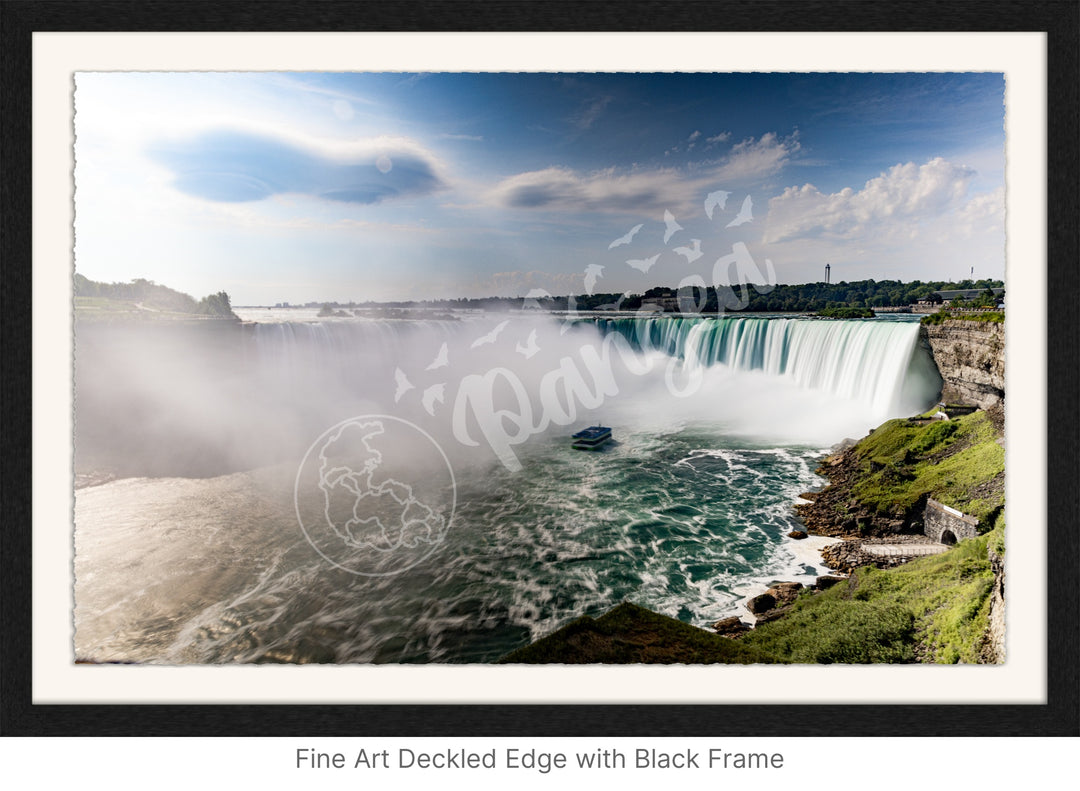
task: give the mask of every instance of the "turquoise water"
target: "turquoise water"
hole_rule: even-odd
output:
[[[601,453],[572,453],[562,441],[546,441],[523,455],[524,470],[464,486],[460,519],[440,565],[451,590],[459,584],[461,597],[478,602],[486,598],[506,605],[505,620],[491,636],[469,634],[460,657],[484,658],[504,653],[515,644],[544,635],[578,615],[599,613],[626,599],[700,626],[736,611],[741,589],[755,582],[825,573],[797,562],[788,533],[794,525],[790,506],[796,496],[819,483],[813,472],[820,449],[756,447],[731,443],[707,427],[693,426],[663,434],[621,432],[618,444]]]

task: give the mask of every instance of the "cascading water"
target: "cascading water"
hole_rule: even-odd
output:
[[[876,415],[901,414],[905,409],[925,407],[940,384],[932,371],[920,366],[920,382],[909,383],[905,397],[905,381],[917,347],[918,323],[908,321],[814,320],[795,318],[749,318],[740,316],[716,319],[622,318],[597,321],[603,332],[618,333],[641,348],[649,348],[706,366],[723,365],[734,371],[755,371],[811,389],[868,404]]]
[[[125,479],[76,491],[76,655],[94,660],[176,663],[247,662],[488,662],[584,613],[599,614],[625,599],[701,626],[739,610],[739,599],[777,578],[810,581],[825,570],[807,544],[790,541],[794,497],[822,483],[813,472],[828,445],[892,417],[927,408],[938,384],[913,322],[782,319],[477,317],[455,321],[339,321],[245,325],[227,338],[205,338],[199,343],[236,344],[237,359],[206,378],[204,347],[165,360],[157,348],[126,345],[122,355],[84,339],[76,384],[82,406],[102,402],[101,420],[112,414],[159,416],[154,441],[126,444]],[[301,532],[293,497],[303,452],[324,430],[344,419],[365,414],[394,415],[421,428],[442,447],[456,476],[456,509],[444,540],[424,561],[393,577],[356,577],[319,555]],[[463,382],[496,370],[490,404],[502,427],[539,424],[550,395],[573,422],[550,421],[513,448],[521,468],[509,470],[481,441],[469,447],[449,425]],[[178,454],[190,435],[199,440],[195,461],[216,439],[228,444],[231,475],[147,478],[188,472],[138,474],[140,453]],[[434,512],[450,514],[419,482],[406,445],[382,447],[382,462],[406,458],[392,473]],[[617,443],[598,454],[570,450],[568,433],[597,419],[613,427]],[[599,407],[586,407],[572,382],[592,383],[589,363],[614,361]],[[697,382],[696,390],[672,393],[668,376]]]

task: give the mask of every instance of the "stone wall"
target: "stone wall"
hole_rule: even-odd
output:
[[[944,505],[932,499],[928,499],[923,518],[924,534],[936,542],[950,544],[968,538],[972,538],[978,536],[978,521],[975,517],[963,514],[957,510]]]
[[[948,403],[966,403],[988,409],[1004,401],[1005,391],[1004,356],[1005,351],[1004,324],[956,319],[920,327],[921,335],[928,341],[932,355],[943,380],[942,400]]]

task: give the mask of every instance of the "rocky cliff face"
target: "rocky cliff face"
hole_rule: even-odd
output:
[[[986,663],[1002,663],[1006,660],[1005,649],[1005,636],[1006,632],[1005,613],[1005,569],[1004,558],[991,546],[988,553],[995,580],[991,595],[989,621],[982,652],[982,661]]]
[[[920,328],[920,334],[929,344],[933,356],[943,380],[942,401],[975,405],[985,410],[1002,403],[1005,397],[1004,356],[1004,324],[963,320],[946,320],[940,324],[924,325]]]

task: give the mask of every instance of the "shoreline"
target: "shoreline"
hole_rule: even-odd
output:
[[[798,582],[807,587],[812,587],[816,582],[817,577],[840,574],[825,564],[822,550],[833,544],[840,543],[843,539],[826,536],[810,535],[803,539],[788,539],[794,546],[795,562],[823,570],[816,574],[789,575],[784,578],[772,577],[769,582],[765,582],[763,577],[731,591],[741,597],[732,611],[723,617],[738,617],[740,621],[752,627],[757,623],[757,617],[749,611],[747,604],[755,597],[765,592],[775,584],[783,582]]]

